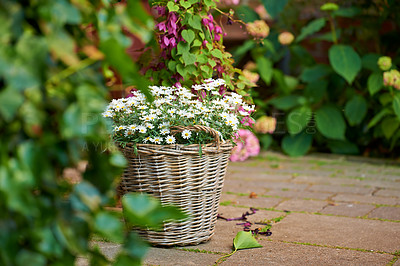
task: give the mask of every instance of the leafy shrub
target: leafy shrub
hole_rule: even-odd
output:
[[[399,145],[400,131],[398,108],[399,91],[383,84],[383,72],[378,65],[378,59],[384,55],[388,55],[398,62],[398,48],[392,45],[400,40],[395,33],[400,27],[399,19],[395,17],[399,9],[393,0],[383,3],[359,2],[342,6],[331,3],[324,4],[319,11],[315,2],[314,10],[318,17],[303,22],[298,20],[299,14],[304,8],[304,3],[293,1],[262,1],[266,9],[276,21],[270,25],[271,29],[269,36],[260,42],[248,40],[232,54],[239,59],[249,54],[256,64],[254,71],[260,75],[260,87],[255,95],[255,102],[262,110],[259,115],[270,112],[278,119],[275,139],[279,141],[284,152],[293,156],[303,155],[313,147],[319,150],[345,154],[369,154],[377,156],[387,155],[395,153],[395,147]],[[291,35],[282,36],[281,31],[292,31],[296,37],[291,43]],[[259,19],[257,14],[253,15],[253,20]],[[318,47],[319,54],[314,53]]]
[[[107,147],[109,141],[105,121],[99,116],[106,105],[107,90],[100,70],[101,64],[114,67],[128,83],[133,82],[138,85],[145,83],[138,73],[136,64],[126,55],[125,50],[129,42],[122,31],[122,26],[133,31],[149,31],[144,25],[151,25],[152,19],[147,17],[138,1],[130,1],[125,5],[113,5],[108,1],[69,1],[65,0],[25,1],[1,0],[0,5],[0,19],[2,23],[0,38],[0,126],[1,130],[0,151],[0,265],[74,265],[76,256],[89,256],[93,265],[104,265],[110,262],[96,248],[88,244],[94,234],[116,241],[124,241],[123,249],[117,260],[117,265],[139,265],[146,247],[134,233],[124,234],[120,218],[104,207],[112,203],[115,192],[115,182],[126,162],[121,154],[112,149],[104,151],[98,147]],[[141,225],[143,213],[158,218],[148,223],[154,226],[166,217],[155,215],[162,211],[177,218],[183,218],[174,208],[163,209],[158,203],[143,196],[130,195],[123,200],[127,210],[127,216],[133,223]],[[74,186],[62,176],[66,167],[75,167],[82,160],[88,160],[89,164],[83,173],[83,181]],[[101,51],[95,47],[98,43]]]

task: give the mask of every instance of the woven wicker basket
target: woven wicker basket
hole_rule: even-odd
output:
[[[146,193],[160,199],[163,206],[172,204],[179,207],[191,217],[187,220],[182,222],[165,222],[162,231],[138,230],[139,234],[154,245],[195,245],[208,240],[212,237],[216,223],[221,192],[228,162],[232,148],[232,143],[220,143],[218,133],[213,129],[202,126],[192,126],[190,127],[175,127],[172,133],[176,133],[186,129],[194,131],[206,131],[214,136],[214,143],[202,145],[201,149],[202,155],[199,155],[199,145],[166,145],[136,144],[136,151],[133,145],[128,145],[121,149],[128,161],[128,166],[123,174],[119,188],[119,193],[137,192]]]

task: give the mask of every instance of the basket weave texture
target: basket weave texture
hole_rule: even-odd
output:
[[[186,129],[197,131],[201,130],[213,134],[215,142],[201,146],[201,157],[199,153],[199,145],[184,145],[180,144],[168,145],[136,144],[136,149],[133,144],[128,144],[124,148],[120,147],[128,161],[128,165],[123,174],[119,188],[120,195],[130,192],[147,193],[159,199],[162,205],[174,205],[180,207],[185,213],[189,214],[190,219],[179,222],[165,222],[161,231],[137,229],[138,233],[153,245],[195,245],[210,239],[214,233],[215,225],[217,218],[221,192],[232,147],[232,143],[220,142],[218,134],[215,130],[202,126],[193,126],[189,127],[174,127],[173,134]]]

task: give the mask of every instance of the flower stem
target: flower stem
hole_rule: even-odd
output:
[[[223,256],[216,261],[215,265],[217,265],[221,263],[223,259],[231,256],[238,250],[236,248],[234,251],[228,254]]]
[[[336,44],[338,43],[337,40],[337,36],[335,26],[334,21],[332,16],[329,16],[330,27],[331,29],[333,42]]]

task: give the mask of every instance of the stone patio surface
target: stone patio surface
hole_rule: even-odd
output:
[[[254,249],[240,250],[223,261],[220,265],[380,265],[400,265],[400,165],[392,161],[330,155],[315,154],[299,158],[291,158],[277,153],[269,152],[244,162],[231,162],[228,168],[219,213],[226,218],[239,217],[251,207],[258,208],[257,213],[248,217],[248,221],[253,222],[252,229],[265,226],[253,223],[271,223],[272,236],[258,236],[257,240],[263,247]],[[150,248],[145,260],[144,265],[213,265],[219,258],[232,251],[233,237],[244,228],[235,221],[227,221],[219,219],[216,226],[215,234],[209,242],[194,246],[163,248]],[[119,248],[118,244],[103,242],[96,242],[111,258]]]

